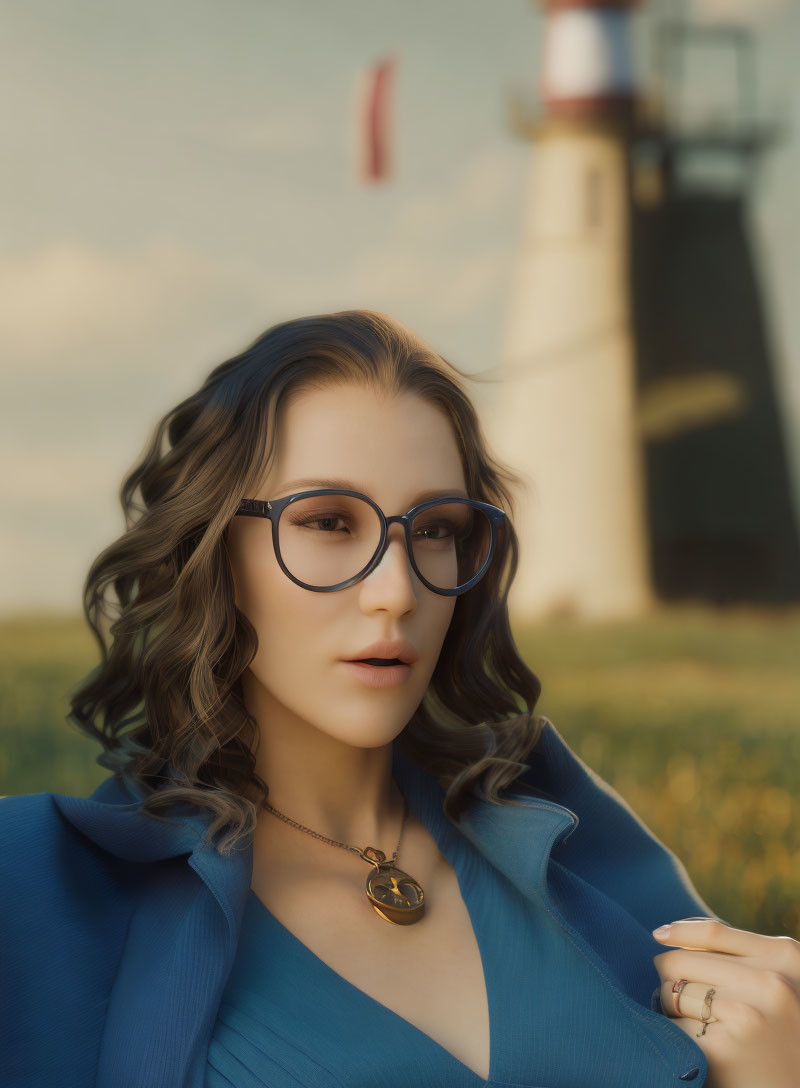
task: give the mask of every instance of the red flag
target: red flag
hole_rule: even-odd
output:
[[[394,133],[392,112],[396,56],[391,56],[373,65],[361,72],[356,91],[356,129],[358,140],[358,178],[368,184],[374,181],[389,178],[392,169],[393,137]]]

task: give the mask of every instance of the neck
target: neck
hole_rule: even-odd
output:
[[[403,796],[392,776],[392,738],[370,747],[355,746],[315,727],[299,718],[270,713],[255,691],[246,707],[262,725],[256,755],[256,771],[269,787],[268,803],[281,814],[318,834],[359,849],[374,845],[390,857],[396,848],[405,808]],[[316,841],[321,851],[331,852],[331,844],[323,843],[262,808],[259,812],[259,823],[279,824],[297,847],[297,839],[306,839],[304,846],[311,847]]]

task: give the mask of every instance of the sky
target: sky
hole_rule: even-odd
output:
[[[356,308],[376,309],[397,316],[464,372],[486,372],[499,365],[532,149],[507,127],[506,97],[513,88],[525,92],[534,108],[543,19],[532,0],[357,0],[137,0],[136,4],[91,0],[0,2],[4,28],[0,51],[4,167],[0,174],[0,379],[0,510],[0,614],[42,609],[77,612],[88,564],[125,527],[117,495],[123,477],[136,461],[158,418],[201,383],[208,372],[276,322],[305,314]],[[784,140],[765,156],[748,216],[764,292],[798,509],[800,503],[800,225],[796,202],[800,169],[800,4],[789,0],[663,0],[644,4],[632,19],[637,71],[645,83],[652,68],[654,21],[681,8],[700,21],[734,20],[752,28],[757,45],[760,112],[786,125]],[[395,170],[389,182],[367,186],[357,179],[353,97],[359,72],[391,53],[398,57],[394,98]],[[713,99],[715,91],[701,65],[691,76],[690,94]],[[479,411],[492,410],[489,387],[474,392]]]

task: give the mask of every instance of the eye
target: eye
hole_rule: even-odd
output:
[[[432,540],[440,540],[449,539],[453,534],[453,526],[446,523],[436,523],[421,527],[415,531],[414,535],[423,539]],[[440,530],[442,531],[442,535],[434,535]]]
[[[304,516],[290,517],[288,520],[292,526],[304,528],[310,526],[328,524],[329,528],[321,530],[323,532],[331,532],[335,530],[330,529],[330,523],[334,523],[338,521],[347,522],[348,520],[345,515],[338,513],[316,513],[314,517]]]

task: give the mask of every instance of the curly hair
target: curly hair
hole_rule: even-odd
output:
[[[287,320],[272,326],[239,354],[216,366],[199,389],[163,415],[119,493],[127,529],[92,562],[83,587],[83,609],[101,652],[101,661],[71,692],[69,720],[104,746],[95,762],[127,779],[141,798],[140,811],[161,820],[185,805],[211,816],[205,840],[226,856],[250,838],[269,787],[255,771],[259,726],[244,704],[241,678],[257,651],[257,632],[235,604],[233,580],[226,548],[226,531],[241,501],[260,483],[272,460],[286,405],[302,391],[350,383],[389,393],[414,393],[440,409],[455,431],[469,496],[501,507],[507,514],[490,569],[473,589],[459,597],[427,692],[399,738],[405,752],[443,783],[445,814],[457,820],[477,779],[489,801],[513,804],[499,795],[530,767],[522,762],[536,745],[546,720],[532,713],[542,690],[539,680],[517,653],[506,606],[519,555],[510,487],[521,477],[492,457],[465,385],[470,376],[456,369],[399,320],[371,310],[352,310]]]

